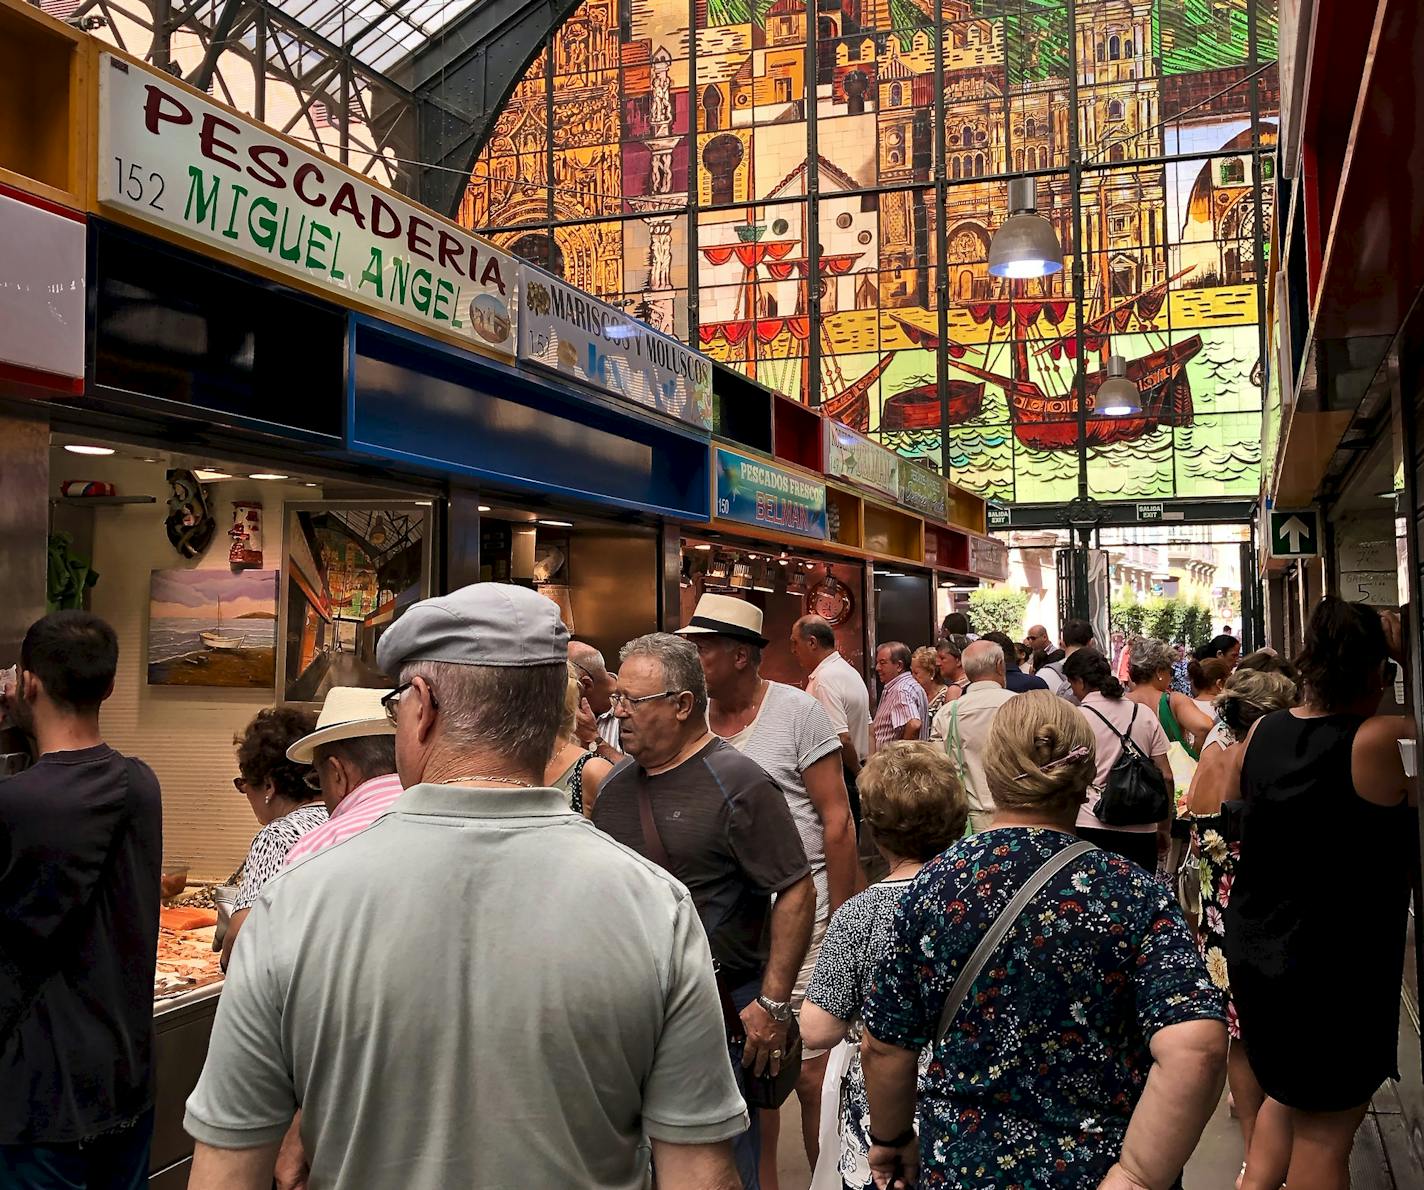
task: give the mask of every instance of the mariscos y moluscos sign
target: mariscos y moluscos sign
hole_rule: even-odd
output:
[[[763,462],[718,447],[716,454],[716,517],[820,540],[827,538],[826,499],[825,485]]]
[[[535,363],[702,429],[710,429],[712,421],[712,372],[710,360],[674,339],[569,286],[534,266],[520,265],[519,359]]]
[[[510,359],[514,353],[515,261],[490,245],[373,186],[324,157],[306,151],[155,74],[105,53],[100,64],[99,202],[139,218],[460,339],[475,349]]]

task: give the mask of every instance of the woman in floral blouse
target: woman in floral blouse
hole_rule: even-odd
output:
[[[1239,767],[1245,739],[1252,723],[1266,714],[1293,705],[1297,694],[1294,682],[1281,674],[1239,669],[1231,676],[1216,703],[1219,721],[1205,742],[1197,770],[1188,792],[1185,813],[1190,822],[1199,863],[1202,909],[1198,942],[1213,984],[1228,995],[1227,1017],[1231,1043],[1228,1058],[1228,1081],[1246,1147],[1250,1147],[1255,1119],[1265,1096],[1248,1063],[1230,990],[1225,948],[1224,910],[1228,907],[1239,845],[1229,839],[1224,805],[1239,798]]]
[[[895,911],[921,867],[962,836],[968,817],[968,803],[953,766],[941,747],[920,741],[893,742],[874,754],[856,778],[864,821],[871,826],[876,846],[889,869],[886,878],[847,900],[831,918],[800,1015],[800,1028],[806,1046],[828,1050],[847,1038],[858,1044],[861,1038],[860,1015],[867,983],[876,963],[889,952]],[[868,1190],[873,1185],[868,1164],[868,1111],[858,1050],[852,1054],[839,1086],[837,1121],[838,1150],[822,1151],[818,1161],[835,1165],[836,1178],[826,1180],[849,1190]]]
[[[928,1187],[1166,1189],[1182,1170],[1221,1094],[1226,1054],[1225,1011],[1172,895],[1154,876],[1116,854],[1096,849],[1067,864],[1028,902],[974,982],[942,1040],[936,1040],[940,1014],[957,975],[1008,901],[1047,861],[1076,842],[1072,827],[1096,768],[1093,736],[1078,710],[1047,692],[1028,692],[999,708],[991,728],[984,770],[997,809],[991,829],[954,845],[922,869],[896,912],[892,953],[876,968],[867,993],[862,1057],[871,1115],[871,1166],[881,1187],[902,1181]],[[919,1096],[920,1135],[913,1134],[918,1050],[929,1043],[934,1049]]]

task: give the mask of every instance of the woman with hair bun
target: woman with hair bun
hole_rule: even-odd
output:
[[[1188,792],[1184,815],[1190,824],[1199,861],[1201,907],[1198,941],[1212,983],[1228,995],[1227,1020],[1231,1041],[1228,1057],[1228,1080],[1245,1146],[1249,1147],[1263,1094],[1250,1069],[1233,1001],[1226,958],[1224,913],[1229,906],[1238,849],[1226,824],[1224,806],[1239,797],[1239,766],[1246,736],[1254,722],[1269,713],[1292,706],[1297,695],[1294,681],[1280,674],[1240,668],[1229,677],[1215,705],[1220,717],[1202,749],[1200,761]],[[1223,665],[1219,659],[1192,663],[1203,667]]]
[[[1243,1185],[1257,1190],[1287,1181],[1292,1190],[1345,1190],[1349,1185],[1349,1156],[1372,1095],[1386,1078],[1397,1078],[1398,1010],[1409,899],[1412,838],[1417,838],[1398,741],[1415,737],[1411,719],[1377,714],[1383,693],[1392,683],[1402,644],[1399,616],[1327,596],[1309,619],[1299,666],[1304,686],[1304,705],[1266,715],[1251,726],[1242,754],[1240,854],[1224,920],[1230,980],[1250,1065],[1266,1096],[1256,1120]],[[1348,866],[1326,882],[1313,862],[1326,838],[1340,840],[1331,855]]]
[[[996,712],[987,741],[985,776],[996,810],[990,829],[961,841],[923,867],[895,913],[889,954],[875,969],[865,1001],[862,1058],[869,1098],[870,1164],[879,1185],[914,1184],[926,1187],[1055,1186],[1126,1190],[1168,1187],[1181,1171],[1220,1095],[1227,1047],[1223,1008],[1174,899],[1163,884],[1113,852],[1078,846],[1073,824],[1097,770],[1094,736],[1079,710],[1047,691],[1016,695]],[[975,973],[967,968],[992,924],[1006,928]],[[1022,905],[1008,908],[1021,889],[1043,874],[1048,878]],[[918,1093],[919,1133],[914,1132],[920,1050],[932,1051]],[[963,994],[945,1022],[941,1019],[952,992]]]
[[[1235,669],[1241,657],[1241,643],[1239,639],[1227,634],[1221,634],[1198,646],[1194,651],[1193,655],[1196,660],[1203,661],[1214,658],[1223,659],[1231,669]]]
[[[1097,762],[1094,785],[1101,790],[1123,749],[1124,735],[1159,768],[1170,791],[1175,783],[1168,759],[1169,741],[1154,711],[1124,697],[1123,685],[1112,675],[1106,658],[1094,649],[1079,649],[1064,662],[1064,673],[1079,704],[1078,710],[1095,738]],[[1123,855],[1150,872],[1157,870],[1159,855],[1165,852],[1169,842],[1169,818],[1157,824],[1112,827],[1098,818],[1090,807],[1097,799],[1090,796],[1075,816],[1078,836]],[[1136,654],[1143,643],[1140,639],[1132,647]]]
[[[1193,659],[1187,664],[1187,673],[1192,689],[1192,700],[1200,710],[1214,722],[1216,718],[1216,703],[1233,671],[1225,658],[1210,658],[1204,661]]]

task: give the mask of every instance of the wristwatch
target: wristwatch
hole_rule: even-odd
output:
[[[792,1005],[788,1002],[780,1002],[772,1000],[765,996],[759,995],[756,1001],[776,1023],[783,1024],[789,1021],[793,1014]]]

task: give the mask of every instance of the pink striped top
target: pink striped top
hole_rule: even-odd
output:
[[[287,854],[284,866],[290,866],[309,856],[345,840],[364,830],[390,809],[404,791],[397,774],[386,774],[363,783],[339,803],[326,822],[304,834]]]

